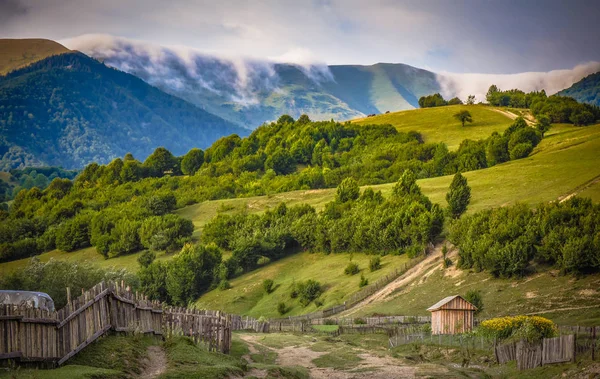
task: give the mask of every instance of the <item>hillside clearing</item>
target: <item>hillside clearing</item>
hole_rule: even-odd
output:
[[[408,260],[407,255],[395,256],[388,255],[381,258],[382,268],[371,273],[368,267],[370,256],[362,253],[346,254],[324,254],[303,252],[289,256],[233,279],[230,282],[232,288],[225,290],[213,290],[203,295],[195,304],[200,309],[220,309],[232,313],[252,316],[257,318],[262,316],[272,318],[280,317],[276,306],[283,301],[290,310],[284,316],[291,316],[306,313],[340,304],[349,296],[359,290],[359,284],[361,273],[372,283],[381,277],[404,265]],[[323,303],[322,307],[317,307],[313,301],[308,307],[302,307],[297,300],[290,297],[290,286],[295,282],[303,281],[309,279],[318,280],[325,289],[320,298]],[[346,275],[343,271],[351,260],[359,265],[361,272],[355,275]],[[276,290],[270,294],[266,294],[261,283],[266,279],[274,279]]]
[[[440,107],[417,109],[384,114],[351,121],[360,125],[377,124],[390,124],[394,126],[401,132],[418,131],[423,137],[425,142],[445,142],[450,150],[457,150],[461,142],[466,139],[478,140],[487,138],[494,132],[501,133],[512,123],[512,119],[502,112],[498,112],[493,108],[485,106],[476,106],[457,105]],[[452,116],[461,110],[468,110],[473,118],[473,123],[463,126]]]

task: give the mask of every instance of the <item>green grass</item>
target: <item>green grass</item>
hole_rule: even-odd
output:
[[[158,344],[158,340],[151,337],[135,336],[109,335],[96,341],[69,360],[66,365],[57,369],[47,370],[20,369],[6,373],[0,372],[0,378],[38,378],[42,379],[65,378],[126,378],[140,374],[142,368],[139,363],[141,359],[145,357],[148,346]]]
[[[338,330],[339,329],[339,325],[314,325],[313,328],[314,329],[321,332],[334,332]]]
[[[477,140],[487,138],[495,131],[502,132],[514,121],[503,114],[496,112],[491,107],[458,105],[451,106],[410,110],[379,115],[372,117],[355,120],[353,122],[364,125],[369,124],[391,124],[401,132],[418,131],[422,135],[425,141],[434,143],[445,142],[450,150],[456,150],[462,141],[466,139]],[[468,110],[473,118],[473,123],[463,126],[452,116],[462,110]]]
[[[69,51],[67,48],[53,41],[42,39],[0,39],[0,75],[4,75],[13,70],[23,67],[52,55],[60,54]]]
[[[168,366],[166,373],[160,376],[161,379],[182,378],[227,378],[234,375],[241,375],[244,371],[244,366],[241,360],[234,356],[206,351],[205,349],[195,344],[191,339],[183,337],[175,337],[168,340],[164,345],[167,357]]]
[[[344,269],[350,261],[350,254],[325,254],[302,252],[287,257],[241,276],[230,281],[232,288],[222,291],[217,289],[209,292],[199,298],[195,306],[205,309],[221,309],[231,313],[247,315],[255,317],[281,317],[277,311],[278,302],[284,302],[291,310],[284,316],[298,315],[340,304],[352,294],[359,290],[360,274],[349,276],[344,274]],[[293,282],[303,281],[309,279],[313,279],[319,281],[325,289],[320,298],[323,302],[323,306],[319,308],[313,303],[306,307],[302,307],[296,299],[290,299],[290,287]],[[382,268],[374,272],[368,270],[369,255],[356,253],[352,255],[353,262],[357,263],[365,277],[372,283],[381,277],[404,265],[409,259],[405,256],[388,256],[382,257]],[[262,286],[263,279],[274,279],[276,290],[270,294],[266,294]]]
[[[547,317],[560,324],[567,325],[599,325],[600,318],[600,274],[589,275],[578,279],[572,276],[561,276],[555,271],[544,268],[538,268],[538,272],[521,279],[494,279],[486,272],[478,273],[458,270],[454,267],[445,270],[441,269],[441,263],[416,280],[415,286],[410,284],[398,290],[385,303],[374,303],[363,308],[355,316],[382,314],[429,315],[426,309],[445,296],[456,295],[465,295],[470,290],[479,290],[482,294],[484,309],[478,317],[482,319],[499,316],[535,313]]]
[[[330,353],[325,354],[317,358],[312,361],[317,367],[329,367],[338,370],[344,370],[353,368],[357,366],[362,360],[353,349],[343,348]]]

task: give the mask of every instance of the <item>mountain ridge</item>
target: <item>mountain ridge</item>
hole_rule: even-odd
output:
[[[193,147],[206,147],[221,136],[236,133],[243,135],[248,132],[177,97],[165,93],[134,76],[107,66],[79,52],[71,52],[43,59],[0,78],[0,169],[45,165],[62,166],[66,168],[79,168],[93,161],[103,164],[129,151],[142,160],[158,146],[165,146],[176,154],[183,154]]]

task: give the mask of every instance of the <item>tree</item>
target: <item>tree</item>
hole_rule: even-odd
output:
[[[150,176],[158,177],[163,176],[165,172],[170,172],[174,173],[178,171],[178,162],[177,158],[173,156],[171,152],[163,147],[158,147],[144,162],[144,166],[148,169]]]
[[[284,175],[292,173],[296,170],[296,164],[294,160],[288,150],[279,147],[265,160],[265,170],[271,169],[275,171],[278,175]]]
[[[475,96],[473,95],[468,95],[467,101],[466,104],[469,105],[474,105],[475,103]]]
[[[341,203],[346,203],[346,202],[358,199],[360,193],[360,189],[357,182],[353,178],[349,177],[343,180],[338,186],[337,189],[336,200]]]
[[[461,105],[464,103],[457,97],[453,97],[455,98],[450,99],[447,104],[450,105]]]
[[[538,121],[535,126],[536,129],[541,133],[542,137],[543,137],[546,132],[550,129],[551,125],[551,120],[549,116],[545,114],[541,114],[537,116],[537,121]]]
[[[181,170],[183,174],[188,175],[194,175],[199,168],[201,167],[204,162],[204,153],[201,149],[193,148],[184,156],[181,162]]]
[[[214,273],[221,263],[221,253],[217,247],[207,247],[200,245],[194,245],[188,244],[168,263],[166,279],[166,286],[168,293],[175,305],[185,305],[191,301],[196,299],[201,293],[209,288],[214,279]]]
[[[457,218],[466,211],[471,197],[471,190],[467,183],[467,179],[459,172],[454,177],[450,187],[449,191],[446,196],[446,199],[448,203],[448,210],[452,217]]]
[[[479,290],[469,290],[466,295],[465,299],[476,307],[477,307],[477,309],[474,314],[476,315],[480,313],[484,308],[484,306],[481,293]]]
[[[402,197],[412,195],[421,195],[420,189],[416,182],[416,178],[414,174],[411,170],[405,170],[402,176],[397,183],[393,186],[393,195],[396,197]]]
[[[488,90],[486,94],[486,99],[489,104],[496,105],[496,99],[497,95],[500,91],[498,87],[495,85],[491,85]]]
[[[472,123],[473,121],[472,117],[469,111],[464,110],[459,112],[454,115],[454,118],[461,122],[463,127],[465,126],[465,122],[467,122]]]

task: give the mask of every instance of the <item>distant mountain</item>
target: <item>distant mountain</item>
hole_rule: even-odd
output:
[[[209,55],[190,49],[167,48],[110,36],[84,36],[66,44],[112,66],[135,75],[169,93],[182,98],[214,114],[245,127],[254,128],[266,121],[275,120],[282,114],[289,114],[295,118],[304,113],[315,120],[331,119],[346,120],[363,116],[372,113],[418,108],[418,97],[440,91],[440,86],[434,73],[402,64],[378,64],[369,66],[308,64],[304,65],[273,62],[266,60],[227,58]]]
[[[134,76],[107,66],[79,52],[68,52],[43,59],[0,78],[0,170],[36,165],[61,166],[65,168],[80,168],[92,161],[105,163],[130,151],[137,158],[142,160],[158,146],[163,146],[180,156],[193,147],[206,147],[221,136],[234,133],[245,135],[248,131],[207,112],[177,97],[167,94]]]
[[[71,50],[54,41],[43,39],[0,39],[0,76],[9,72],[23,67],[27,65],[50,56],[64,53]]]
[[[588,103],[593,105],[600,106],[600,72],[588,76],[577,82],[570,87],[558,93],[559,95],[571,97],[580,102]]]

